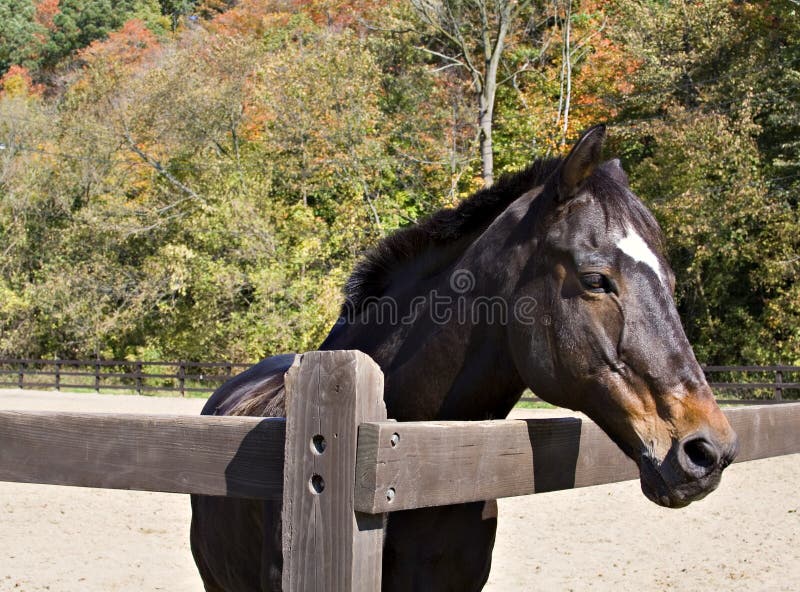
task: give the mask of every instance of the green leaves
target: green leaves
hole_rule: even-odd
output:
[[[687,332],[699,359],[708,363],[794,363],[800,359],[798,300],[800,217],[793,187],[798,183],[796,149],[798,100],[793,69],[800,57],[796,43],[797,21],[782,8],[751,3],[733,4],[721,0],[707,3],[624,4],[627,26],[617,32],[625,39],[630,58],[641,63],[632,80],[640,91],[622,99],[621,125],[624,135],[616,141],[628,164],[636,190],[651,203],[665,229],[670,256],[678,277],[677,300]]]
[[[47,30],[35,20],[35,6],[33,0],[0,0],[0,77],[14,64],[26,67],[34,67],[38,65],[41,59],[42,46],[41,37]]]
[[[0,94],[0,349],[10,356],[87,356],[250,360],[267,354],[316,348],[336,318],[342,285],[356,260],[382,236],[464,197],[481,184],[470,81],[419,48],[432,48],[430,30],[416,26],[409,3],[267,2],[205,2],[198,10],[208,21],[186,20],[195,2],[0,0],[0,72],[14,64],[26,65]],[[571,69],[569,136],[597,122],[610,123],[609,155],[621,156],[634,186],[660,218],[678,280],[678,307],[701,362],[800,362],[800,224],[797,198],[800,179],[800,21],[792,3],[670,2],[524,3],[518,26],[508,33],[493,122],[497,172],[523,167],[532,157],[558,154],[564,136],[565,54]],[[471,3],[457,3],[465,28],[481,20]],[[36,83],[52,81],[43,99]]]

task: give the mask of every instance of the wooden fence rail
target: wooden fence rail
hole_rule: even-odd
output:
[[[280,418],[223,417],[50,412],[44,411],[0,411],[0,481],[5,481],[180,493],[194,493],[258,499],[279,499],[282,490],[283,450],[286,421]],[[513,496],[617,482],[636,478],[636,467],[593,422],[570,417],[560,418],[474,422],[365,422],[359,426],[357,456],[358,509],[398,510],[434,505],[446,496],[452,503]],[[740,437],[741,447],[736,463],[800,452],[800,405],[785,404],[724,410]],[[394,499],[382,501],[389,489],[394,488]]]
[[[800,400],[800,366],[781,365],[767,366],[743,365],[739,366],[701,366],[719,403],[762,405]],[[526,397],[521,400],[531,402],[539,400],[534,397]]]
[[[496,498],[607,483],[636,478],[637,468],[594,423],[576,418],[474,422],[387,422],[380,369],[369,357],[357,351],[311,352],[298,357],[287,375],[286,394],[288,419],[122,415],[0,411],[0,480],[9,481],[202,494],[261,499],[283,499],[284,591],[373,591],[380,588],[384,512]],[[800,452],[800,405],[786,404],[729,409],[725,411],[741,439],[737,462]]]
[[[65,390],[86,389],[97,391],[126,390],[140,394],[148,392],[176,392],[183,396],[189,393],[210,394],[230,377],[252,365],[247,363],[178,361],[174,362],[109,360],[45,360],[0,358],[0,387]],[[710,385],[723,403],[730,400],[737,403],[766,404],[800,399],[800,366],[745,366],[707,366],[703,368]],[[522,401],[540,401],[534,397],[524,397]]]
[[[139,394],[150,392],[176,392],[183,396],[189,393],[210,394],[233,375],[248,368],[252,364],[224,362],[190,362],[186,361],[170,362],[107,360],[45,360],[0,358],[0,387],[65,390],[84,389],[97,391],[125,390]]]

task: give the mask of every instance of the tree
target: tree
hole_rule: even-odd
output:
[[[36,67],[41,59],[43,40],[47,32],[46,28],[36,22],[36,7],[33,0],[0,0],[0,75],[4,74],[12,65],[19,65],[29,68]]]
[[[622,127],[616,143],[626,158],[635,188],[653,205],[666,232],[673,265],[678,276],[677,304],[699,357],[709,363],[768,362],[793,362],[800,359],[800,257],[800,218],[795,190],[798,167],[796,70],[791,67],[798,54],[791,41],[798,37],[795,8],[716,0],[712,2],[642,3],[627,5],[617,35],[625,40],[626,51],[639,66],[630,77],[635,92],[616,98]]]
[[[251,360],[265,354],[316,348],[337,314],[342,284],[357,258],[383,234],[464,198],[492,176],[526,165],[534,157],[560,153],[564,139],[601,120],[611,124],[609,153],[622,156],[633,186],[660,218],[677,278],[677,303],[699,357],[706,363],[800,362],[800,225],[797,195],[800,187],[799,20],[793,3],[582,0],[404,2],[320,0],[206,0],[196,5],[198,19],[167,34],[170,16],[189,10],[193,2],[138,0],[15,0],[0,0],[0,55],[9,68],[0,81],[0,353],[15,356],[218,359]],[[491,140],[490,162],[472,157],[479,140]]]
[[[43,86],[34,83],[29,70],[23,66],[13,65],[8,69],[4,75],[0,76],[0,94],[6,97],[25,97],[35,95],[41,95],[43,92]]]
[[[176,31],[182,18],[184,18],[194,12],[197,4],[197,0],[158,0],[163,14],[169,17],[171,21],[172,30]]]
[[[59,0],[59,12],[52,17],[53,27],[46,45],[44,58],[46,65],[52,66],[75,51],[88,45],[94,41],[106,38],[109,33],[116,30],[132,18],[137,18],[145,22],[151,29],[164,31],[165,27],[161,15],[161,9],[156,0]]]
[[[494,156],[492,138],[493,120],[499,73],[508,34],[519,18],[521,12],[529,3],[523,0],[442,0],[412,0],[421,21],[431,29],[432,36],[425,50],[433,56],[443,61],[442,70],[454,67],[464,69],[470,78],[477,105],[477,126],[482,175],[485,186],[490,186],[494,180]]]

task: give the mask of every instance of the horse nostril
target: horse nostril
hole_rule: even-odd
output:
[[[703,437],[697,437],[684,442],[683,447],[686,457],[693,467],[683,467],[686,469],[694,468],[695,469],[702,469],[706,474],[719,463],[720,455],[716,446]]]

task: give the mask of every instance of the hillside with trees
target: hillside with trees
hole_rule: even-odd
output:
[[[345,279],[360,256],[381,237],[442,207],[454,205],[484,184],[537,158],[562,153],[584,128],[603,121],[609,125],[609,154],[621,157],[634,189],[656,213],[666,233],[669,256],[676,273],[678,307],[698,358],[705,363],[800,363],[800,5],[794,2],[611,0],[394,0],[385,3],[325,0],[0,0],[0,354],[11,357],[231,360],[250,361],[274,353],[315,349],[335,320]]]

